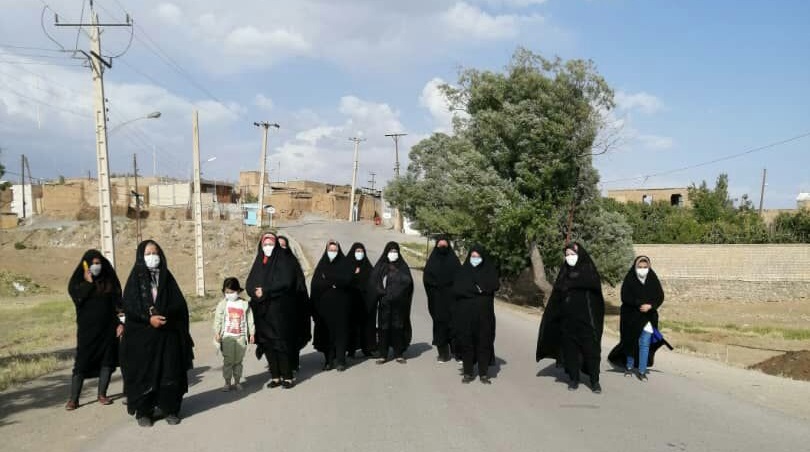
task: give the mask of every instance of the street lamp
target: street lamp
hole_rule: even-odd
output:
[[[161,117],[161,112],[156,111],[144,116],[140,117],[131,119],[123,122],[115,126],[109,130],[108,134],[112,134],[113,132],[130,123],[141,120],[148,119],[157,119]]]
[[[213,202],[218,205],[217,192],[216,180],[215,178],[213,179],[214,185],[214,193]],[[215,161],[218,158],[215,156],[209,158],[204,162],[202,163],[207,163]]]

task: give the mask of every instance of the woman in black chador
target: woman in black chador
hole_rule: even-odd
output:
[[[369,281],[369,293],[373,306],[377,306],[378,314],[379,338],[379,357],[376,363],[383,364],[388,361],[389,347],[393,348],[394,356],[397,362],[404,364],[406,360],[403,355],[410,344],[412,336],[412,331],[410,315],[414,285],[408,265],[401,256],[399,245],[395,242],[389,242],[375,266]]]
[[[316,314],[314,347],[324,354],[325,360],[323,370],[330,371],[333,367],[343,372],[346,368],[346,354],[349,335],[349,315],[350,307],[349,288],[352,268],[343,254],[339,244],[335,241],[330,240],[313,274],[311,284],[311,291],[313,307]]]
[[[500,287],[498,270],[494,262],[480,246],[473,246],[460,270],[456,274],[453,289],[457,305],[455,312],[458,338],[463,351],[463,383],[471,383],[475,378],[473,373],[476,362],[478,366],[478,374],[482,383],[491,384],[488,374],[488,368],[494,357],[495,326],[494,295]]]
[[[268,387],[273,388],[280,386],[288,389],[294,386],[293,373],[293,357],[298,351],[300,322],[297,309],[297,277],[295,263],[277,244],[277,236],[272,233],[264,233],[259,241],[257,254],[246,282],[246,292],[251,297],[250,306],[253,311],[256,330],[257,358],[263,354],[267,356],[271,377]]]
[[[123,326],[116,315],[122,308],[120,282],[109,261],[96,250],[89,250],[83,256],[69,280],[68,291],[75,305],[77,322],[77,347],[71,383],[70,397],[66,405],[66,410],[71,411],[77,409],[84,378],[99,378],[97,398],[100,404],[108,405],[113,402],[106,396],[111,376],[118,363],[118,338],[123,334]]]
[[[297,351],[293,351],[291,355],[291,367],[294,372],[298,372],[300,365],[300,352],[312,339],[312,321],[311,323],[312,310],[309,298],[305,275],[298,259],[290,248],[288,237],[279,236],[278,241],[279,245],[284,252],[291,260],[295,267],[296,279],[296,313],[298,325],[296,334],[297,340]]]
[[[188,390],[188,380],[187,371],[192,368],[193,352],[193,342],[189,332],[189,314],[186,301],[174,277],[168,269],[165,255],[157,243],[147,239],[138,246],[135,263],[125,286],[123,300],[126,319],[126,339],[123,343],[125,350],[124,374],[128,408],[134,412],[140,426],[151,426],[153,413],[156,406],[164,413],[169,424],[174,425],[180,422],[179,413],[183,396]]]
[[[354,243],[346,255],[351,267],[351,283],[349,287],[350,304],[348,356],[353,358],[359,348],[365,357],[371,357],[377,349],[376,330],[376,311],[371,312],[369,308],[368,291],[368,282],[373,268],[367,256],[365,246],[361,243]]]
[[[646,256],[640,256],[635,259],[622,284],[621,291],[620,331],[621,337],[620,342],[611,352],[607,358],[615,365],[625,367],[625,376],[632,376],[636,363],[638,366],[636,376],[642,381],[647,381],[647,368],[653,366],[655,353],[666,341],[658,341],[651,346],[651,340],[654,332],[658,327],[658,309],[664,301],[664,293],[660,282],[655,272],[650,267],[650,259]]]
[[[604,318],[604,302],[601,286],[601,280],[595,264],[585,249],[579,243],[571,243],[565,247],[565,260],[560,269],[541,321],[535,358],[538,362],[544,358],[552,358],[562,362],[569,377],[569,390],[576,390],[579,385],[580,369],[589,375],[592,392],[601,393],[599,373],[601,346]]]
[[[461,265],[451,246],[447,237],[441,236],[436,239],[436,245],[427,260],[423,275],[423,281],[427,297],[428,309],[433,321],[433,343],[437,348],[439,362],[447,362],[451,360],[452,320],[452,311],[456,301],[453,291],[454,278]]]

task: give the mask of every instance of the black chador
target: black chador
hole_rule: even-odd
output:
[[[312,276],[311,289],[312,302],[315,314],[315,332],[314,347],[325,355],[324,370],[336,369],[342,372],[346,367],[346,354],[349,336],[349,323],[350,303],[349,288],[351,281],[351,272],[353,268],[343,254],[339,244],[334,241],[329,241],[323,254]]]
[[[253,311],[256,328],[257,357],[261,357],[262,353],[266,354],[270,368],[272,379],[268,386],[275,387],[282,385],[286,388],[292,387],[293,355],[298,353],[300,340],[299,333],[301,323],[297,309],[298,299],[296,266],[293,258],[289,257],[278,245],[275,234],[265,232],[260,240],[256,257],[246,282],[246,292],[251,297],[250,306]]]
[[[608,360],[617,367],[625,368],[627,356],[633,356],[635,363],[639,363],[639,338],[647,322],[657,331],[659,321],[658,308],[664,303],[664,294],[662,286],[657,275],[651,267],[643,283],[637,275],[636,268],[639,260],[645,260],[650,264],[650,259],[645,256],[640,256],[635,259],[633,264],[624,279],[621,289],[620,332],[620,343],[609,353]],[[650,345],[647,367],[653,367],[655,352],[663,345],[670,345],[661,339]],[[644,304],[649,304],[653,307],[648,312],[642,313],[639,308]]]
[[[494,296],[500,286],[497,267],[493,261],[480,246],[473,246],[464,263],[456,275],[453,287],[457,305],[455,312],[458,339],[462,348],[464,377],[463,382],[467,383],[474,379],[474,366],[478,364],[478,373],[483,383],[489,383],[488,368],[493,359],[494,353],[495,327]]]
[[[376,310],[372,311],[368,293],[368,282],[373,268],[368,258],[365,246],[361,243],[353,243],[346,256],[351,268],[351,283],[349,287],[350,305],[348,355],[353,357],[358,349],[367,357],[371,356],[377,349],[376,322]]]
[[[126,317],[124,351],[125,385],[129,408],[134,411],[139,420],[148,421],[157,406],[167,417],[168,421],[177,420],[183,396],[188,390],[188,372],[192,367],[194,345],[189,330],[189,314],[187,304],[182,292],[168,267],[165,255],[157,243],[148,239],[137,247],[136,261],[125,286],[123,297],[124,310]],[[151,254],[145,257],[147,250],[151,253],[155,249],[157,254]]]
[[[455,303],[455,297],[453,293],[453,284],[455,276],[461,265],[451,246],[448,237],[440,236],[436,241],[436,245],[427,260],[423,275],[423,281],[427,297],[428,307],[433,323],[433,339],[432,344],[437,347],[439,362],[449,362],[451,358],[452,324],[452,313]]]
[[[98,395],[99,402],[103,404],[111,403],[106,397],[110,378],[118,363],[118,349],[117,328],[120,324],[117,315],[123,308],[121,297],[121,286],[118,278],[109,261],[97,250],[89,250],[83,256],[70,278],[68,290],[76,309],[77,331],[77,344],[68,409],[75,409],[78,405],[78,401],[85,378],[99,378]],[[92,282],[86,280],[88,272]],[[101,263],[93,265],[94,260]]]
[[[287,244],[281,248],[294,265],[296,276],[296,307],[297,327],[296,338],[297,336],[297,351],[294,350],[291,354],[291,367],[294,372],[298,370],[300,366],[300,352],[312,339],[312,308],[309,298],[305,275],[298,259],[289,247],[289,239],[283,236],[278,236],[279,242],[283,242]]]
[[[551,358],[562,362],[570,379],[569,388],[573,390],[578,388],[580,369],[589,375],[592,387],[595,392],[601,392],[599,381],[599,372],[602,336],[604,321],[604,299],[602,294],[601,279],[595,264],[585,249],[579,243],[571,243],[565,250],[573,250],[576,254],[576,261],[573,266],[567,261],[562,264],[551,295],[547,303],[540,326],[536,354],[536,360]]]
[[[405,363],[404,353],[410,344],[412,337],[412,330],[410,315],[414,285],[410,270],[401,254],[399,245],[395,242],[389,242],[385,247],[381,256],[375,265],[369,281],[369,294],[373,305],[377,307],[378,313],[379,341],[379,355],[378,364],[384,364],[388,359],[389,347],[393,349],[394,356],[398,362]]]

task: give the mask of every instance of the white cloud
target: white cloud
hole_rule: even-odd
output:
[[[648,134],[640,134],[635,136],[635,140],[644,148],[652,150],[664,150],[671,149],[674,145],[674,139],[670,137]]]
[[[224,39],[225,49],[233,54],[251,56],[260,56],[271,57],[279,53],[287,55],[307,53],[312,46],[299,34],[291,31],[280,29],[269,31],[263,31],[253,26],[244,26],[233,29]]]
[[[172,3],[162,3],[157,6],[156,12],[159,18],[169,23],[174,24],[178,24],[183,14],[182,10],[176,5]]]
[[[528,20],[540,20],[538,15],[530,18],[524,18],[514,15],[492,15],[475,6],[462,1],[455,4],[442,15],[442,22],[455,36],[467,39],[471,38],[496,40],[516,37],[519,33],[521,21]]]
[[[274,105],[272,99],[267,97],[260,93],[255,96],[254,101],[254,105],[258,107],[263,110],[268,111],[273,109]]]
[[[664,107],[663,102],[655,96],[645,92],[629,93],[622,91],[617,91],[614,98],[618,109],[629,111],[639,111],[646,114],[653,114],[661,111]]]
[[[452,131],[452,122],[454,115],[450,108],[448,100],[439,87],[445,83],[441,78],[434,78],[426,83],[419,98],[420,105],[427,108],[433,118],[435,125],[434,131],[438,132],[449,133]]]

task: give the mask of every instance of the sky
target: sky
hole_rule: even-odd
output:
[[[235,3],[209,0],[96,0],[93,4],[101,22],[122,22],[128,14],[134,21],[131,45],[129,28],[107,27],[102,36],[103,55],[118,56],[104,76],[110,128],[109,143],[111,173],[131,172],[132,154],[138,154],[139,174],[188,178],[192,164],[192,110],[199,110],[203,178],[237,181],[239,171],[259,169],[262,132],[252,124],[258,120],[280,123],[280,129],[270,131],[268,149],[271,180],[311,179],[340,184],[350,184],[354,146],[349,137],[361,136],[358,184],[365,187],[374,171],[378,188],[393,176],[394,144],[385,134],[401,131],[400,161],[406,168],[409,148],[435,131],[450,132],[452,116],[438,86],[456,82],[460,68],[502,71],[518,46],[548,57],[591,59],[615,91],[616,108],[609,116],[618,127],[618,144],[595,160],[604,189],[682,187],[705,180],[712,186],[719,173],[728,173],[733,198],[747,194],[758,204],[763,168],[767,168],[766,208],[794,208],[798,192],[810,192],[810,135],[727,160],[702,164],[810,134],[810,2],[795,0],[704,1],[554,0],[295,0],[243,0]],[[91,71],[68,51],[90,48],[88,38],[76,28],[54,27],[54,13],[62,24],[90,20],[89,0],[0,0],[0,161],[7,166],[7,180],[18,181],[20,154],[27,155],[34,178],[96,175]],[[160,119],[137,119],[160,110]]]

